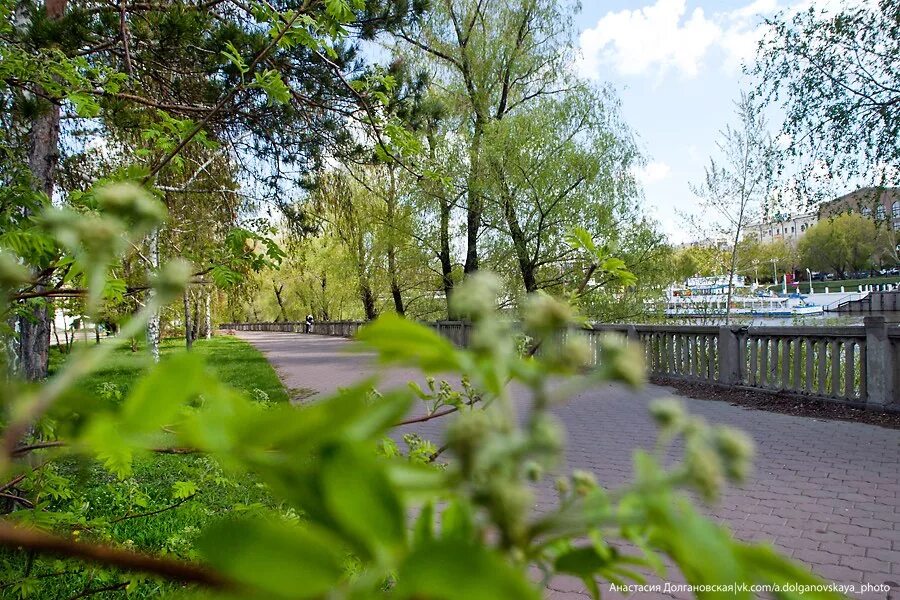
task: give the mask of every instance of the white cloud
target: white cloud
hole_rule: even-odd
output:
[[[715,13],[708,16],[699,5],[690,11],[686,0],[656,0],[654,4],[639,9],[610,12],[601,18],[593,28],[587,29],[580,34],[581,59],[577,67],[582,75],[591,78],[601,78],[601,66],[612,66],[620,75],[665,74],[673,70],[688,78],[697,76],[711,52],[717,49],[722,55],[722,66],[731,71],[738,69],[743,61],[752,57],[764,31],[759,16],[772,14],[779,9],[777,0],[757,0],[731,11]]]
[[[671,174],[671,167],[666,163],[658,161],[654,161],[649,163],[635,172],[636,178],[645,185],[652,184],[666,179]]]

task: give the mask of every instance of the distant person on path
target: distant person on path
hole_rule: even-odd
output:
[[[313,323],[313,318],[312,314],[308,314],[306,318],[305,327],[305,333],[310,334]]]

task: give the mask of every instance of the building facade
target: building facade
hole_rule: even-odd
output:
[[[811,212],[806,214],[791,216],[784,216],[768,221],[764,221],[747,225],[744,230],[743,238],[752,236],[761,242],[766,243],[777,241],[784,241],[795,245],[806,230],[818,221],[819,216],[817,212]]]
[[[819,218],[823,219],[849,213],[857,213],[869,218],[873,218],[876,222],[888,224],[893,230],[900,230],[900,188],[894,187],[869,187],[859,189],[844,195],[834,200],[822,203],[819,208]]]

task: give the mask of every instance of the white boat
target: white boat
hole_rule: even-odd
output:
[[[726,315],[729,303],[729,282],[727,276],[691,277],[682,286],[672,285],[666,291],[665,315],[669,317],[714,317]],[[762,289],[755,285],[747,286],[743,276],[735,276],[731,287],[730,314],[765,317],[791,317],[821,314],[824,307],[807,301],[806,297],[798,293],[778,294]]]

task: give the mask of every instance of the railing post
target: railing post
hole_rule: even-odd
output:
[[[635,326],[631,324],[626,326],[626,339],[630,342],[634,343],[638,343],[640,340]]]
[[[891,404],[895,401],[895,381],[896,377],[892,346],[888,333],[886,322],[884,316],[868,316],[863,319],[866,335],[866,403],[878,406],[883,406]]]
[[[739,358],[738,336],[729,328],[725,326],[720,326],[718,331],[717,354],[719,368],[718,379],[719,384],[734,385],[740,383]]]

